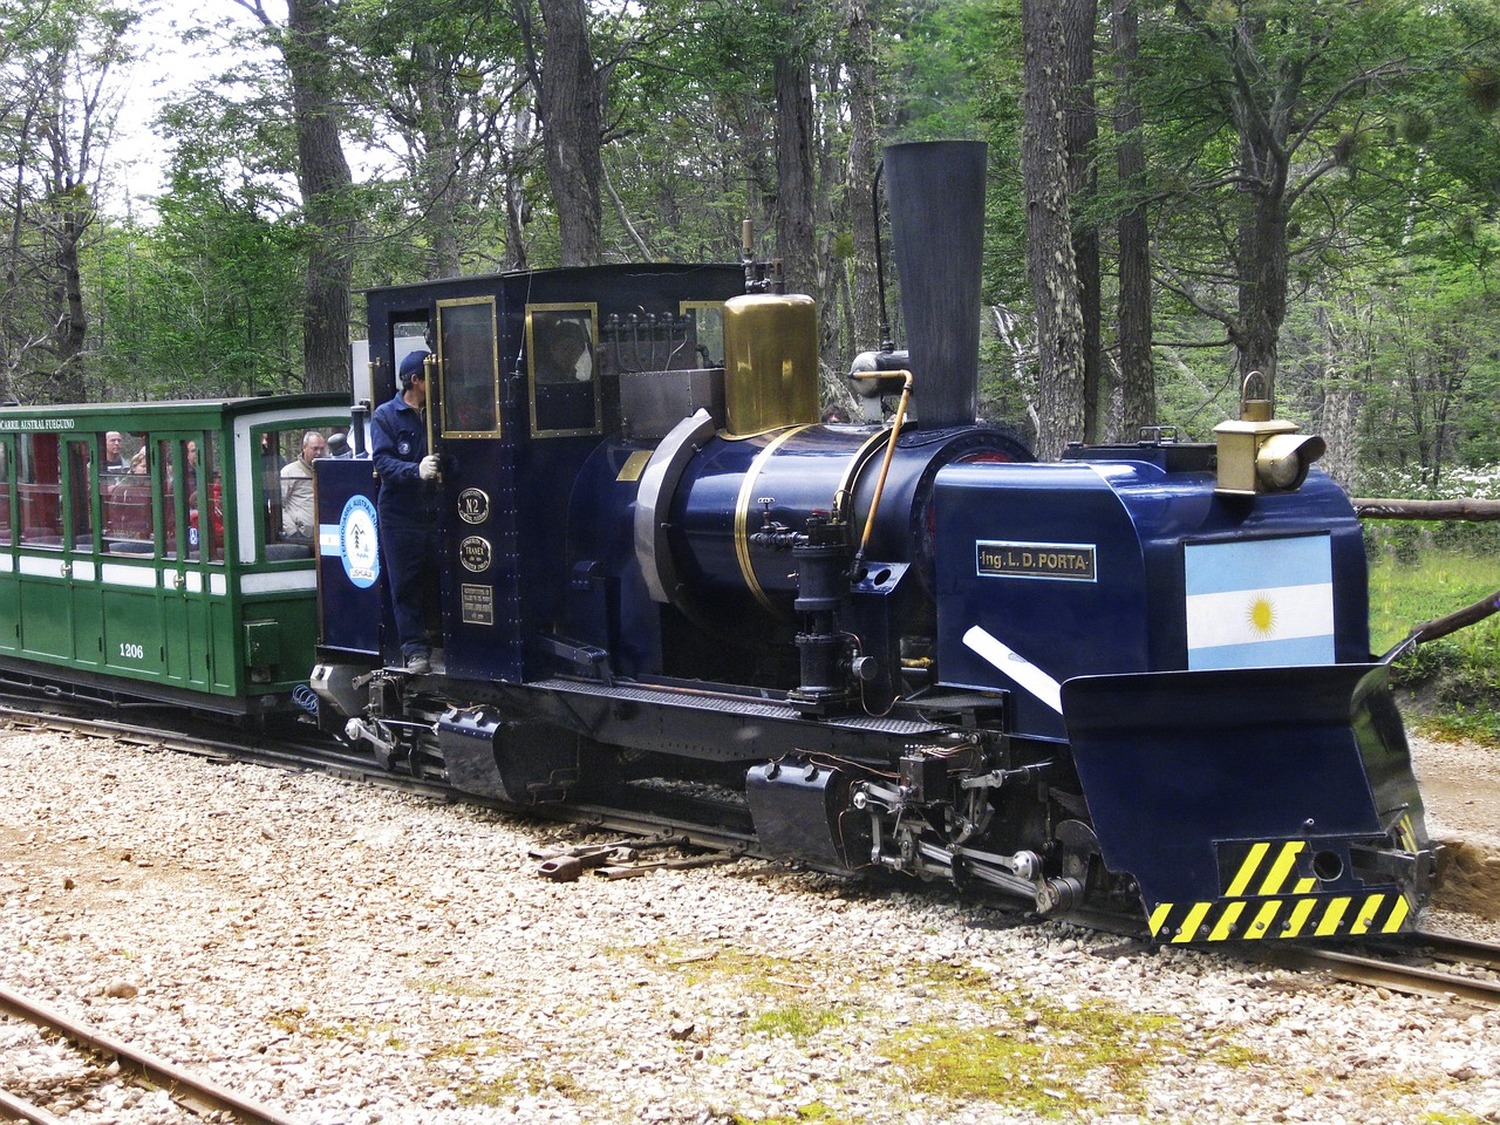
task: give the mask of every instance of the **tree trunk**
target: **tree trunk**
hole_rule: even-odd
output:
[[[809,64],[805,44],[799,35],[782,43],[775,61],[777,169],[777,191],[776,214],[778,255],[783,262],[786,290],[821,298],[815,267],[813,125],[813,107]],[[805,26],[804,0],[781,0],[789,27]]]
[[[546,35],[541,65],[538,98],[547,173],[558,217],[560,238],[560,266],[596,265],[602,260],[601,146],[602,142],[601,87],[590,44],[585,0],[540,0]]]
[[[1065,0],[1057,6],[1062,35],[1061,43],[1063,80],[1060,90],[1067,153],[1070,214],[1086,213],[1098,190],[1094,159],[1098,131],[1094,87],[1094,33],[1097,22],[1097,0]],[[1079,306],[1082,321],[1083,441],[1098,441],[1102,374],[1099,231],[1092,219],[1074,224],[1072,236]]]
[[[1231,338],[1238,351],[1240,379],[1257,370],[1265,376],[1270,393],[1274,398],[1279,330],[1285,317],[1288,251],[1287,218],[1285,208],[1285,167],[1278,173],[1272,168],[1269,181],[1251,187],[1247,208],[1238,235],[1239,313],[1236,324],[1231,327]],[[1247,167],[1261,167],[1279,160],[1273,153],[1257,150],[1249,140],[1245,144]]]
[[[1070,210],[1066,191],[1067,163],[1061,116],[1061,27],[1049,0],[1022,0],[1024,67],[1022,169],[1027,205],[1027,266],[1035,305],[1039,367],[1038,402],[1039,428],[1036,453],[1043,460],[1056,459],[1069,441],[1083,438],[1083,328],[1071,236]]]
[[[876,70],[873,43],[874,29],[866,0],[845,0],[844,15],[847,49],[848,82],[849,146],[846,179],[848,187],[848,211],[852,236],[852,351],[874,349],[880,342],[880,311],[875,276],[876,242],[879,224],[871,190],[878,161],[875,97],[876,91]]]
[[[56,218],[57,276],[59,317],[54,332],[57,366],[51,385],[56,401],[69,402],[89,401],[87,382],[80,364],[89,322],[83,302],[79,244],[92,217],[91,212],[77,210],[68,198],[62,202],[63,210]]]
[[[438,82],[435,52],[430,44],[418,43],[415,48],[419,76],[415,88],[420,114],[420,131],[424,151],[419,166],[420,188],[426,197],[426,228],[430,243],[428,275],[435,277],[455,276],[461,271],[461,254],[456,221],[459,165],[460,158],[454,109]]]
[[[304,294],[303,330],[306,390],[313,391],[344,391],[350,386],[349,349],[349,306],[353,267],[352,173],[341,149],[335,93],[332,87],[331,47],[327,24],[332,14],[328,0],[289,0],[283,54],[291,79],[293,112],[298,154],[298,179],[311,236]]]
[[[1264,20],[1244,16],[1229,41],[1229,54],[1235,80],[1231,88],[1231,111],[1240,142],[1239,174],[1244,185],[1245,206],[1237,231],[1238,316],[1230,326],[1230,337],[1238,351],[1240,380],[1257,370],[1265,376],[1269,393],[1274,397],[1279,331],[1285,317],[1288,254],[1288,185],[1292,115],[1300,98],[1303,73],[1300,63],[1288,62],[1280,68],[1272,85],[1254,45],[1265,35]]]
[[[1118,326],[1122,397],[1119,437],[1133,441],[1143,428],[1157,424],[1152,340],[1152,298],[1150,272],[1150,241],[1144,197],[1146,190],[1145,160],[1140,135],[1143,114],[1133,92],[1133,73],[1138,53],[1138,17],[1136,0],[1113,0],[1111,24],[1115,57],[1116,97],[1117,170],[1121,188],[1131,202],[1118,219],[1119,265]]]

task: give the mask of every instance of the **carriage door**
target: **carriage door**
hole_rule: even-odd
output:
[[[101,516],[98,471],[100,460],[100,440],[96,434],[85,437],[67,439],[64,444],[64,495],[66,499],[66,532],[68,548],[67,579],[73,634],[73,660],[79,666],[96,666],[102,663],[102,589],[97,532]]]
[[[21,625],[21,647],[29,654],[72,660],[74,656],[74,599],[72,595],[72,559],[68,552],[68,460],[65,443],[54,434],[28,434],[21,436],[20,491],[21,513],[21,553],[17,556],[18,618]]]
[[[163,539],[160,559],[163,596],[163,616],[167,682],[200,690],[211,683],[213,654],[207,562],[215,549],[212,463],[203,455],[211,451],[202,432],[155,434],[155,453],[162,483],[161,520]]]
[[[514,622],[513,587],[514,564],[507,562],[514,553],[512,464],[502,432],[496,303],[493,296],[437,302],[438,379],[429,383],[436,391],[436,401],[430,405],[434,442],[444,459],[442,526],[445,550],[453,553],[444,559],[443,612],[447,668],[450,674],[497,674],[495,643],[509,644],[509,638],[497,631]]]
[[[16,510],[16,438],[8,435],[0,435],[0,652],[14,652],[20,649],[20,588],[16,571],[15,534],[13,514]]]

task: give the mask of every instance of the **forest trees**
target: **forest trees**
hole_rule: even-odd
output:
[[[82,256],[96,219],[101,174],[119,106],[120,70],[128,60],[126,33],[135,17],[129,10],[93,0],[15,0],[0,6],[0,145],[7,157],[0,195],[6,216],[0,315],[0,392],[6,397],[35,395],[42,389],[69,400],[88,400],[91,389],[84,360],[89,321],[84,301]]]
[[[353,271],[353,177],[344,154],[339,117],[333,49],[333,0],[288,0],[286,25],[278,29],[260,0],[235,0],[274,33],[288,74],[291,98],[291,123],[296,145],[295,173],[301,192],[307,234],[303,308],[304,358],[307,390],[340,391],[349,385],[348,353],[350,288]]]
[[[871,189],[881,145],[916,139],[986,138],[991,154],[986,294],[1006,335],[984,341],[985,416],[1032,430],[1045,455],[1086,436],[1130,438],[1159,421],[1197,438],[1233,407],[1241,375],[1253,366],[1276,375],[1281,408],[1330,435],[1329,464],[1348,480],[1368,464],[1422,464],[1430,479],[1459,457],[1481,457],[1500,342],[1491,331],[1500,169],[1500,19],[1486,0],[1332,2],[1280,0],[808,0],[475,0],[293,0],[286,10],[253,0],[214,0],[201,19],[239,18],[217,74],[164,111],[159,128],[170,157],[170,188],[139,215],[99,213],[101,155],[131,22],[102,0],[0,0],[0,131],[5,143],[6,286],[0,297],[1,394],[84,396],[343,386],[354,287],[526,265],[654,259],[735,259],[741,219],[755,220],[757,255],[784,259],[789,284],[820,300],[825,386],[833,391],[851,355],[880,343],[872,273],[879,219]],[[67,76],[66,129],[48,128],[47,74]]]

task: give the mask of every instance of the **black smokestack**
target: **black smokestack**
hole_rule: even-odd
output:
[[[885,149],[884,171],[910,363],[914,375],[913,394],[916,415],[924,429],[973,424],[976,418],[981,285],[987,146],[982,142],[949,141],[900,144]]]

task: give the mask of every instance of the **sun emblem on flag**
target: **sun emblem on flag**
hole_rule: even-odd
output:
[[[1258,594],[1251,601],[1247,610],[1247,619],[1252,630],[1259,636],[1268,637],[1276,630],[1276,610],[1272,601],[1266,594]]]

